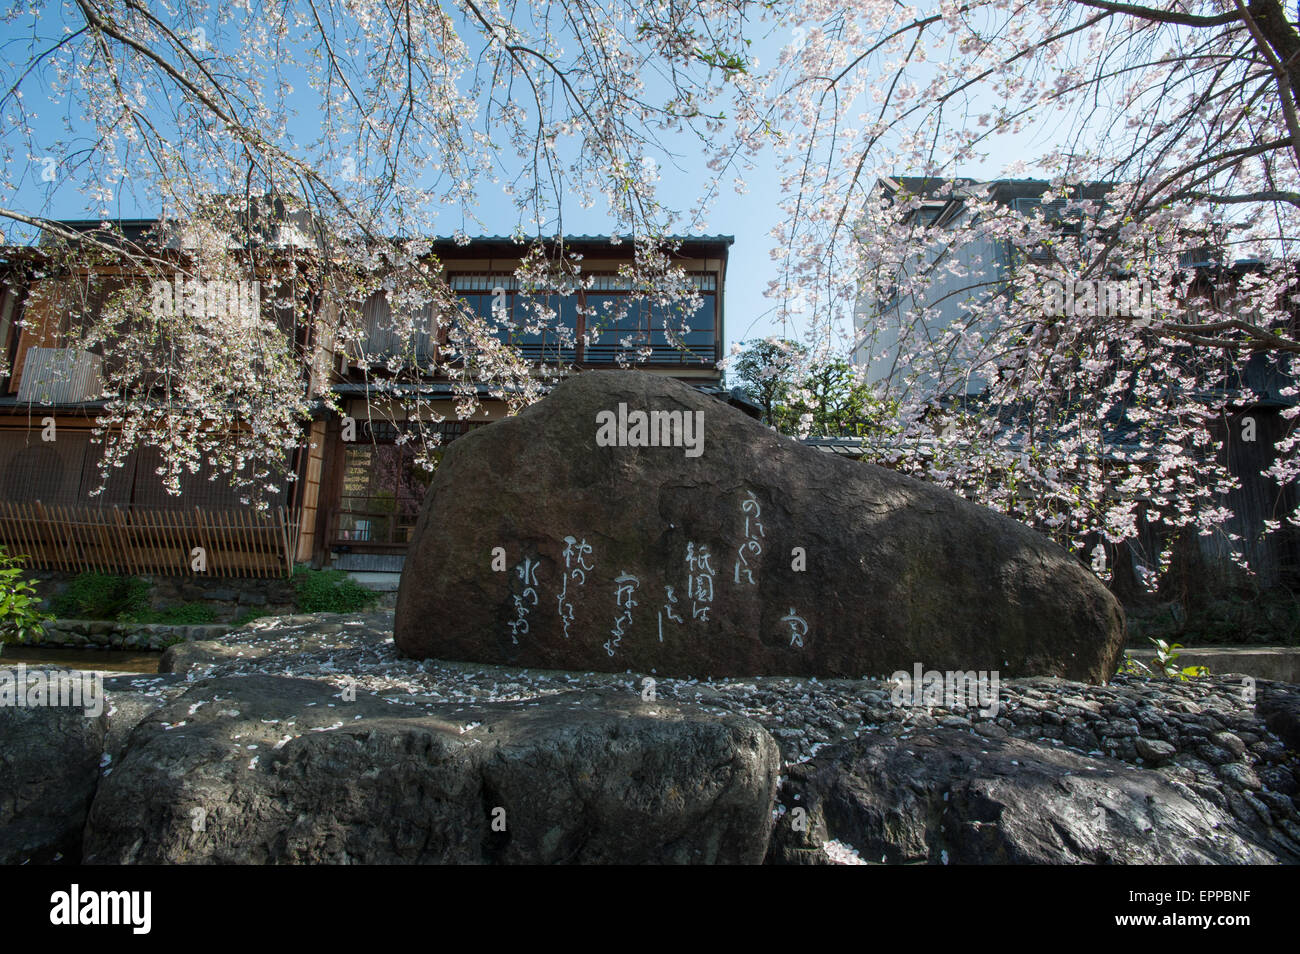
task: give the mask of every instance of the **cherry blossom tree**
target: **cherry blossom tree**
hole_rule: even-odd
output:
[[[1026,520],[1080,552],[1137,537],[1142,527],[1223,533],[1231,475],[1217,454],[1215,424],[1256,397],[1260,363],[1290,382],[1300,345],[1292,324],[1300,143],[1300,38],[1293,13],[1276,0],[1178,0],[1159,6],[1103,0],[945,0],[912,6],[888,0],[559,0],[452,0],[254,0],[234,5],[76,0],[9,9],[0,113],[8,127],[0,219],[65,240],[79,263],[98,245],[105,261],[128,253],[141,276],[266,281],[277,307],[220,320],[205,306],[154,314],[145,287],[121,288],[91,336],[99,347],[151,357],[105,362],[112,389],[107,432],[164,447],[181,464],[217,454],[233,469],[256,460],[266,481],[311,399],[328,398],[321,372],[304,388],[300,367],[342,350],[396,397],[404,374],[439,372],[458,382],[462,412],[475,403],[474,380],[487,381],[516,407],[537,398],[546,382],[502,341],[492,318],[469,313],[439,281],[426,236],[502,230],[474,218],[483,189],[504,189],[516,202],[520,239],[563,233],[565,203],[606,205],[612,232],[634,243],[639,294],[688,306],[694,292],[666,253],[665,236],[697,230],[719,194],[774,157],[781,171],[780,220],[771,237],[781,337],[799,339],[809,361],[838,353],[892,354],[878,397],[898,414],[875,456]],[[27,200],[49,163],[84,189],[93,216],[108,216],[124,189],[163,209],[174,238],[165,254],[100,232],[65,234]],[[541,242],[520,271],[519,283],[565,291],[585,281],[577,257]],[[708,153],[697,201],[681,210],[662,199],[660,169],[698,148]],[[1005,204],[971,170],[1010,153],[1003,175],[1043,177],[1038,203]],[[382,288],[392,304],[387,332],[412,344],[403,355],[367,354],[363,304]],[[1103,307],[1075,290],[1120,282],[1140,289],[1141,309]],[[1300,445],[1284,438],[1269,471],[1282,487],[1300,475]],[[447,361],[430,366],[417,344],[432,328],[447,330]],[[257,196],[285,209],[292,229],[252,219]],[[341,307],[308,320],[304,303],[321,287]],[[932,292],[962,287],[957,317]],[[941,222],[921,213],[948,199],[959,212]],[[66,136],[50,136],[50,101],[67,120]],[[916,190],[878,188],[905,175],[929,184]],[[1207,256],[1225,268],[1191,271],[1188,261]],[[1146,567],[1154,578],[1168,554],[1151,553]]]
[[[482,188],[504,189],[518,210],[515,237],[532,245],[518,276],[521,288],[570,293],[584,281],[578,257],[543,237],[564,234],[564,203],[606,204],[612,232],[632,245],[630,307],[642,298],[692,311],[699,295],[671,256],[670,232],[692,230],[703,210],[684,216],[656,201],[657,145],[666,136],[704,141],[722,129],[722,117],[709,109],[727,86],[747,82],[738,39],[745,4],[567,0],[563,3],[408,0],[256,0],[237,4],[77,0],[15,4],[7,10],[0,112],[6,124],[0,220],[11,243],[27,228],[43,236],[39,276],[78,274],[83,286],[72,290],[91,319],[64,332],[67,347],[97,347],[104,355],[108,406],[100,421],[108,468],[137,445],[161,448],[173,490],[181,473],[207,460],[255,490],[274,486],[312,402],[330,400],[328,367],[342,353],[370,375],[374,394],[419,405],[402,381],[439,373],[456,383],[459,414],[472,413],[482,384],[515,409],[537,399],[548,380],[504,342],[499,316],[475,315],[441,281],[429,236],[503,230],[475,219]],[[31,199],[71,181],[87,196],[87,213],[107,226],[86,231],[64,228]],[[161,209],[165,226],[149,239],[121,234],[106,224],[126,192],[143,208]],[[408,346],[368,354],[365,303],[382,290],[388,298],[382,337]],[[207,289],[260,284],[262,307],[230,308]],[[533,330],[556,319],[539,304],[528,318]],[[419,343],[444,333],[447,344],[432,357]],[[320,290],[327,290],[331,307],[318,309]],[[47,108],[64,118],[53,132]],[[303,363],[315,371],[304,387]]]
[[[1106,576],[1105,542],[1135,541],[1143,524],[1168,532],[1226,533],[1224,495],[1235,483],[1220,457],[1214,426],[1255,399],[1262,364],[1290,382],[1300,344],[1295,329],[1300,54],[1295,14],[1274,0],[1216,0],[1153,5],[1092,0],[990,1],[907,7],[890,3],[851,4],[841,10],[810,2],[785,18],[794,34],[764,88],[783,134],[785,213],[775,238],[786,251],[771,293],[787,300],[794,289],[817,300],[812,320],[790,322],[812,341],[838,336],[860,352],[888,359],[880,388],[899,401],[901,436],[878,449],[878,457],[1024,519],[1082,553]],[[1002,170],[1008,178],[1033,172],[1049,182],[1035,203],[1007,204],[968,174],[1001,144],[1013,142],[1019,159]],[[1300,473],[1295,437],[1281,440],[1268,472],[1284,487]],[[1169,558],[1168,548],[1147,555],[1144,570],[1153,580]],[[951,219],[934,220],[925,209],[948,205]],[[1187,263],[1206,258],[1223,268],[1192,270]],[[878,188],[889,178],[917,187]]]

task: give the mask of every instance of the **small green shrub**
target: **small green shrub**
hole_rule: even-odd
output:
[[[1126,651],[1117,671],[1117,675],[1131,675],[1136,676],[1151,675],[1151,669],[1133,657],[1130,653]]]
[[[1186,682],[1192,679],[1210,675],[1209,668],[1202,666],[1192,666],[1180,667],[1177,662],[1183,645],[1153,638],[1148,640],[1155,646],[1154,668],[1143,663],[1133,657],[1127,650],[1117,670],[1117,675],[1151,676],[1157,673],[1167,678]]]
[[[149,584],[140,578],[93,572],[84,572],[73,578],[66,591],[51,602],[56,616],[63,618],[122,621],[130,622],[137,621],[140,616],[149,612]]]
[[[23,578],[23,557],[8,554],[5,548],[0,545],[0,643],[19,643],[31,641],[39,641],[44,631],[43,623],[53,618],[50,614],[39,611],[39,599],[36,595],[35,581]]]
[[[1156,646],[1155,662],[1156,668],[1168,678],[1185,682],[1192,678],[1196,678],[1209,675],[1208,667],[1196,666],[1180,667],[1177,662],[1183,645],[1176,643],[1170,644],[1162,640],[1152,638],[1151,642]]]
[[[175,625],[202,625],[214,623],[216,619],[216,613],[211,607],[200,603],[187,603],[182,605],[160,610],[149,610],[136,614],[132,621],[140,623]]]
[[[353,613],[365,610],[376,602],[380,594],[357,583],[341,570],[326,570],[296,569],[293,577],[298,610],[305,613]]]

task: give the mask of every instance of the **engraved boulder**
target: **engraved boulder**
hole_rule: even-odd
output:
[[[927,668],[1105,681],[1116,669],[1125,635],[1122,611],[1110,592],[1074,557],[1036,531],[945,490],[882,468],[808,448],[684,383],[640,371],[591,371],[572,377],[520,415],[478,429],[449,446],[427,494],[404,569],[396,607],[395,642],[409,656],[541,667],[707,677],[759,675],[877,676],[923,663]]]

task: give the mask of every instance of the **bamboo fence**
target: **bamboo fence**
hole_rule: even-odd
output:
[[[86,508],[0,501],[0,542],[13,554],[27,556],[29,566],[46,569],[144,574],[243,577],[290,576],[297,547],[299,523],[296,512],[282,506],[262,514],[252,510],[148,510],[113,508]]]

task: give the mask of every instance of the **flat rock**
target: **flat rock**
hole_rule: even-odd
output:
[[[1136,752],[1138,756],[1154,764],[1163,764],[1173,758],[1177,753],[1176,746],[1162,740],[1139,737],[1136,741]]]
[[[867,735],[827,750],[808,762],[792,767],[780,796],[783,813],[774,828],[769,863],[825,863],[828,841],[850,846],[867,862],[955,864],[1223,864],[1294,863],[1298,859],[1275,846],[1263,844],[1232,817],[1186,786],[1156,771],[1015,739],[979,738],[958,730],[938,729],[903,739]]]
[[[310,680],[251,675],[206,679],[137,727],[114,771],[99,786],[86,828],[85,860],[89,863],[756,863],[764,857],[779,766],[777,745],[757,723],[733,716],[708,716],[688,706],[643,701],[635,693],[565,692],[528,702],[436,707],[390,701]]]
[[[448,447],[425,499],[404,568],[396,609],[395,641],[406,655],[560,669],[649,672],[679,676],[809,675],[857,678],[909,669],[918,661],[933,670],[998,670],[1004,677],[1045,674],[1101,683],[1115,673],[1124,637],[1123,611],[1108,591],[1077,559],[1026,526],[936,487],[882,468],[815,451],[767,429],[735,409],[678,381],[641,372],[596,371],[574,375],[525,412],[472,432]],[[681,446],[637,446],[636,427],[623,428],[624,446],[608,446],[610,416],[632,422],[635,412],[669,412],[698,423],[696,431],[668,430]]]
[[[358,635],[371,633],[376,625],[388,630],[391,626],[391,615],[384,613],[361,614],[302,614],[261,619],[212,639],[190,641],[169,646],[163,653],[159,666],[161,673],[188,674],[230,664],[252,662],[288,652],[301,653],[350,648],[356,644]]]

